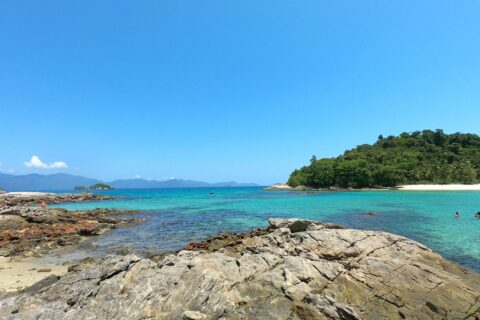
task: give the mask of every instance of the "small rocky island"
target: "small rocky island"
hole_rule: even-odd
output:
[[[110,185],[103,183],[98,183],[89,187],[83,186],[77,186],[73,188],[76,190],[82,190],[86,191],[87,190],[109,190],[113,189]]]
[[[70,267],[68,273],[60,277],[53,275],[18,293],[3,293],[0,297],[0,318],[5,319],[281,319],[289,320],[318,319],[478,319],[480,315],[480,275],[446,260],[419,243],[390,233],[347,229],[340,226],[316,221],[271,219],[267,229],[259,229],[243,234],[222,234],[200,243],[193,243],[177,253],[164,254],[148,259],[132,255],[107,257],[100,261],[88,261]]]

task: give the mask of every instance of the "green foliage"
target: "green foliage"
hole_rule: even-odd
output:
[[[334,159],[325,159],[317,160],[312,158],[310,169],[310,175],[307,177],[306,182],[307,185],[317,188],[327,187],[332,185],[335,181],[335,173],[334,169],[335,161]]]
[[[336,158],[330,158],[318,159],[313,155],[309,165],[293,171],[287,183],[292,187],[301,186],[320,188],[333,186],[359,188],[368,187],[388,187],[403,184],[434,183],[478,183],[480,178],[480,136],[473,134],[464,134],[460,133],[446,134],[441,130],[425,130],[409,133],[404,132],[398,136],[379,136],[377,142],[372,145],[365,144],[344,152],[344,154]]]

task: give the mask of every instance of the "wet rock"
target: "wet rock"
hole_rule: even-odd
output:
[[[34,290],[25,289],[22,293],[5,295],[0,300],[0,318],[7,319],[276,319],[282,320],[321,319],[476,319],[480,310],[480,275],[448,261],[424,246],[406,238],[383,232],[343,229],[318,222],[302,222],[287,220],[271,220],[270,227],[262,233],[240,236],[234,240],[225,242],[225,247],[185,250],[153,260],[140,258],[134,255],[108,257],[100,261],[88,260],[70,268],[66,275],[43,283]],[[223,233],[217,241],[230,239]]]
[[[132,254],[133,249],[129,246],[124,246],[116,248],[114,253],[117,255],[125,255]]]
[[[139,219],[118,217],[118,215],[125,215],[137,213],[133,211],[98,209],[86,211],[69,211],[59,208],[36,208],[16,206],[0,209],[0,255],[5,256],[15,256],[19,255],[30,256],[36,256],[62,246],[73,245],[77,245],[87,236],[92,236],[101,234],[106,231],[117,226],[139,221]]]
[[[223,232],[204,241],[198,242],[193,242],[186,245],[185,250],[202,250],[215,251],[221,248],[230,248],[234,250],[241,249],[241,247],[235,246],[242,243],[242,239],[249,238],[254,236],[263,235],[267,233],[268,231],[264,229],[258,228],[250,231],[249,232],[239,233]]]

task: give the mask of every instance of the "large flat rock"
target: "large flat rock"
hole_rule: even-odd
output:
[[[50,277],[18,294],[5,294],[0,297],[0,319],[291,319],[478,319],[480,308],[480,275],[448,261],[424,246],[406,238],[387,233],[347,229],[314,221],[274,219],[266,233],[251,234],[214,251],[201,250],[195,251],[184,250],[157,260],[143,259],[133,255],[123,257],[111,256],[100,262],[75,266],[61,278]]]

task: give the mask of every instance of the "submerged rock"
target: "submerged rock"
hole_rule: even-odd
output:
[[[66,275],[59,278],[50,277],[18,294],[3,294],[0,298],[0,318],[7,319],[281,319],[289,320],[314,319],[477,319],[480,309],[480,275],[448,261],[424,246],[406,238],[387,233],[346,229],[316,221],[272,219],[268,229],[232,239],[225,247],[209,247],[200,251],[198,247],[164,256],[156,262],[133,255],[108,257],[98,262],[91,261],[71,267]]]

